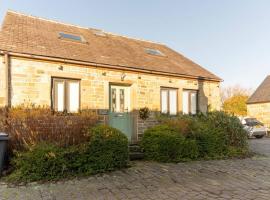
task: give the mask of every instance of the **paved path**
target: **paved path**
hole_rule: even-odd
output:
[[[266,155],[267,156],[258,156],[250,159],[236,160],[210,161],[200,161],[176,164],[161,164],[150,162],[134,162],[131,168],[102,175],[92,176],[88,178],[55,183],[38,185],[34,183],[27,186],[11,187],[4,184],[0,185],[0,200],[72,200],[121,199],[188,199],[194,200],[199,199],[245,199],[261,199],[270,200],[270,139],[262,139],[260,140],[250,140],[251,148],[258,153]]]
[[[255,152],[259,154],[265,155],[269,157],[270,157],[270,138],[265,138],[263,139],[250,139],[249,141],[250,145],[250,149],[251,148],[253,152]]]

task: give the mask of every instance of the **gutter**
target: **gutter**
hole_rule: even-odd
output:
[[[12,52],[8,52],[8,55],[13,56],[25,58],[36,59],[44,60],[47,61],[62,62],[70,64],[73,64],[99,67],[103,68],[112,69],[116,69],[129,71],[145,73],[161,75],[165,75],[177,77],[188,78],[199,80],[205,80],[217,82],[221,82],[224,80],[205,77],[201,77],[188,75],[182,74],[173,73],[150,70],[145,70],[134,67],[129,67],[121,65],[115,65],[100,63],[82,61],[71,59],[65,59],[57,57],[51,57],[39,55],[29,54],[20,53]],[[0,54],[5,54],[5,52],[0,50]]]
[[[250,102],[246,102],[247,105],[262,104],[270,103],[270,101],[264,100],[266,101],[258,101]]]

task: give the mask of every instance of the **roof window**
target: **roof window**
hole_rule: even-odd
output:
[[[147,54],[159,56],[164,56],[164,54],[160,51],[156,49],[146,48],[145,51]]]
[[[107,36],[105,32],[101,30],[95,30],[93,31],[94,35],[99,36],[106,37]]]
[[[82,36],[78,35],[69,34],[61,32],[59,34],[59,38],[61,39],[65,39],[78,42],[85,42],[85,40]]]

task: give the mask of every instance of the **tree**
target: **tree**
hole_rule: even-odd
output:
[[[225,100],[223,104],[223,109],[225,112],[239,116],[246,116],[247,114],[247,107],[246,103],[249,97],[248,95],[244,95],[238,94],[240,95],[235,95]]]
[[[242,87],[239,85],[233,85],[235,86],[222,87],[221,90],[221,98],[223,105],[226,100],[231,98],[235,96],[250,96],[253,92],[254,91],[250,88],[246,88]]]

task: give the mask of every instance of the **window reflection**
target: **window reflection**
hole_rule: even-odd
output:
[[[110,91],[112,91],[112,95],[111,93],[112,96],[111,100],[112,98],[112,103],[111,101],[112,104],[111,109],[112,107],[112,112],[115,112],[116,110],[116,89],[114,88]]]
[[[125,108],[125,96],[124,92],[125,90],[124,89],[120,89],[120,112],[124,112]]]

